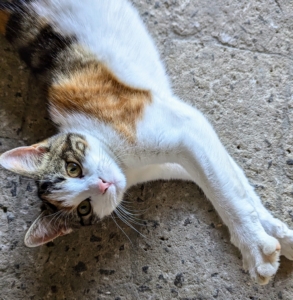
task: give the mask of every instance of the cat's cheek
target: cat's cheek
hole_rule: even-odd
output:
[[[56,200],[62,201],[66,205],[73,206],[77,206],[84,200],[92,196],[93,188],[92,190],[91,186],[88,181],[82,180],[84,179],[69,179],[63,186],[61,191],[54,193],[54,198],[55,196]]]

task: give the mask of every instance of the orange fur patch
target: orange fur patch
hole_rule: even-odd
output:
[[[10,17],[10,14],[9,13],[4,11],[0,11],[0,34],[5,35],[6,31],[6,26],[8,21]]]
[[[151,103],[151,95],[149,91],[140,90],[129,87],[120,82],[101,64],[97,62],[93,62],[86,67],[70,74],[67,78],[61,78],[59,82],[52,85],[49,91],[49,100],[57,109],[66,112],[81,112],[94,117],[101,121],[111,125],[128,139],[133,142],[135,139],[135,134],[136,122],[142,118],[143,112],[146,105]]]

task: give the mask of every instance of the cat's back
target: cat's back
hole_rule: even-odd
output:
[[[169,82],[155,46],[137,12],[127,0],[36,0],[29,3],[29,5],[36,13],[49,22],[64,35],[69,36],[74,36],[81,45],[87,48],[97,56],[98,60],[102,61],[114,74],[122,82],[132,87],[150,90],[156,93],[162,93],[169,91]]]

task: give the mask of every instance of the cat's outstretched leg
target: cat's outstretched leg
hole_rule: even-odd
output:
[[[238,165],[234,162],[231,157],[230,160],[243,183],[247,186],[247,190],[250,195],[250,200],[256,211],[257,212],[262,225],[267,233],[272,236],[276,238],[280,242],[281,246],[281,255],[283,255],[290,260],[293,260],[293,230],[290,230],[286,224],[278,219],[273,217],[269,211],[264,207],[259,198],[254,191],[252,186],[249,183],[244,173]]]
[[[182,164],[207,195],[230,230],[232,243],[240,249],[243,257],[243,267],[249,271],[251,276],[260,284],[266,284],[269,280],[277,271],[279,264],[279,258],[281,247],[277,240],[265,231],[258,213],[253,203],[252,197],[257,197],[248,187],[248,180],[244,181],[235,169],[226,151],[221,145],[214,133],[207,123],[197,113],[197,121],[200,121],[200,126],[194,126],[193,133],[189,134],[189,139],[186,143],[185,155]]]
[[[240,249],[243,257],[243,265],[250,273],[251,277],[261,284],[266,284],[278,269],[281,246],[278,240],[266,232],[254,204],[253,197],[257,197],[246,180],[240,175],[226,150],[222,145],[213,129],[200,112],[181,102],[175,100],[165,104],[163,101],[158,102],[156,111],[152,109],[149,116],[147,114],[138,129],[138,137],[145,137],[143,148],[144,153],[149,149],[149,154],[154,153],[150,159],[158,163],[169,162],[181,164],[190,175],[193,181],[199,185],[210,200],[229,229],[232,243]],[[140,162],[145,159],[141,155]],[[151,160],[147,158],[146,164]]]

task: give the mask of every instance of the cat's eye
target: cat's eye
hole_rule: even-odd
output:
[[[91,210],[91,205],[89,200],[84,200],[84,201],[80,203],[77,209],[78,212],[80,216],[84,216],[88,215],[91,212],[92,208]]]
[[[81,177],[82,175],[82,171],[81,167],[77,164],[73,162],[69,162],[68,164],[67,162],[66,169],[67,173],[70,177],[74,178]]]

